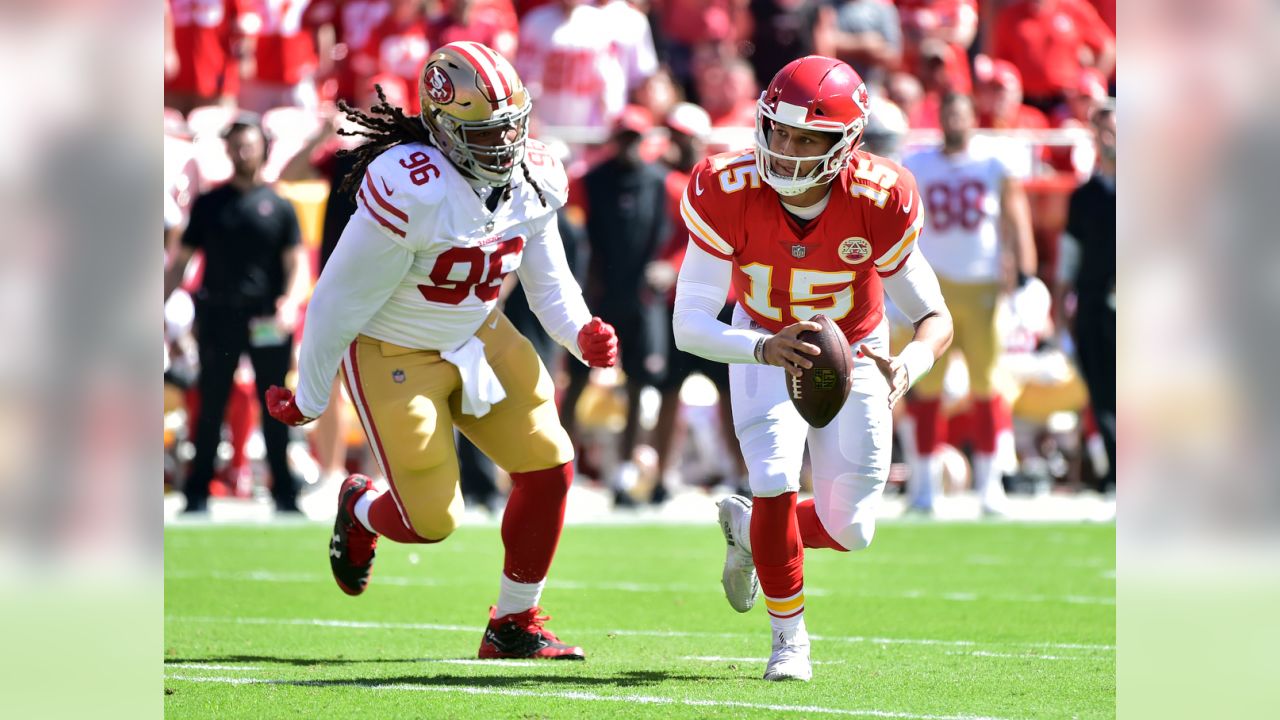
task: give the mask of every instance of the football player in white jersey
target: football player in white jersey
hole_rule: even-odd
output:
[[[561,531],[567,492],[572,480],[572,446],[556,415],[551,378],[532,347],[496,307],[504,276],[517,271],[532,307],[549,334],[591,367],[609,367],[616,361],[617,343],[613,328],[592,317],[567,266],[554,212],[566,202],[567,178],[561,165],[541,144],[526,137],[531,100],[512,66],[492,49],[475,42],[455,42],[432,52],[420,75],[421,115],[409,115],[383,101],[368,114],[343,106],[369,141],[353,151],[358,161],[342,187],[356,193],[357,208],[314,289],[301,348],[297,396],[276,387],[268,399],[270,414],[288,424],[306,424],[326,410],[331,379],[339,365],[390,491],[378,493],[370,479],[356,474],[344,482],[329,551],[334,578],[346,593],[357,596],[366,589],[379,535],[404,543],[438,543],[454,531],[463,506],[452,428],[456,427],[511,475],[513,483],[501,530],[506,553],[499,595],[480,647],[479,657],[583,659],[582,648],[560,642],[546,627],[538,602]]]
[[[1000,514],[1004,511],[1004,494],[1000,470],[994,461],[997,432],[996,410],[993,401],[993,374],[1001,348],[995,322],[999,296],[1009,284],[1020,286],[1035,273],[1036,258],[1026,194],[1007,166],[992,153],[984,152],[970,141],[977,120],[972,100],[963,94],[944,97],[939,111],[944,145],[909,157],[903,162],[915,176],[923,201],[928,232],[921,243],[933,266],[954,322],[954,345],[965,358],[970,378],[970,394],[979,420],[973,466],[974,485],[985,513]],[[913,509],[932,511],[934,493],[940,482],[940,457],[937,453],[945,426],[939,404],[945,372],[936,371],[920,379],[910,404],[916,423],[918,458],[909,484]],[[1006,279],[1004,259],[1012,254],[1017,280]]]

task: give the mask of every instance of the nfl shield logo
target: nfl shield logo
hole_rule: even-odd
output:
[[[791,253],[794,258],[799,259],[803,259],[806,255],[807,250],[805,246],[801,245],[793,245],[791,248]]]

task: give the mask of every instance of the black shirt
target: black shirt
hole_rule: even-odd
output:
[[[668,171],[662,166],[650,162],[632,166],[614,158],[604,162],[585,175],[584,184],[587,201],[587,233],[591,254],[591,271],[599,275],[589,280],[605,294],[593,299],[592,307],[613,308],[635,305],[644,288],[644,267],[651,261],[670,234],[670,221],[668,217],[665,178]]]
[[[1079,242],[1081,257],[1076,283],[1077,298],[1081,312],[1114,309],[1111,298],[1115,289],[1116,263],[1116,198],[1114,181],[1095,174],[1090,180],[1075,190],[1070,199],[1067,231]]]
[[[234,308],[267,315],[274,311],[276,301],[285,291],[283,253],[301,242],[299,223],[292,205],[264,184],[244,193],[228,183],[198,197],[193,205],[189,223],[182,239],[184,246],[204,251],[203,284],[196,294],[196,300],[206,306]]]

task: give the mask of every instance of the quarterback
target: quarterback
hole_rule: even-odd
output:
[[[572,480],[572,446],[556,415],[551,378],[533,348],[496,307],[503,278],[516,271],[534,310],[549,334],[590,366],[609,367],[616,361],[617,343],[613,329],[590,315],[564,257],[554,212],[566,202],[567,178],[559,162],[526,133],[531,100],[515,71],[498,53],[476,42],[455,42],[432,52],[420,74],[421,115],[409,115],[383,101],[369,114],[343,107],[370,140],[355,150],[358,162],[342,187],[355,194],[358,206],[320,277],[310,303],[300,354],[298,392],[274,387],[268,401],[270,414],[285,423],[302,425],[324,412],[339,365],[389,489],[379,494],[369,478],[356,474],[343,483],[329,552],[334,578],[345,593],[358,596],[367,587],[379,535],[401,543],[437,543],[451,535],[463,507],[452,428],[456,427],[511,475],[513,486],[500,529],[506,553],[499,594],[478,652],[481,658],[521,657],[583,659],[583,649],[558,641],[537,604],[561,533],[567,492]]]
[[[892,406],[949,345],[953,327],[933,271],[916,248],[923,222],[921,203],[911,174],[892,161],[858,150],[870,107],[867,89],[855,71],[842,61],[810,55],[787,64],[758,99],[755,148],[708,158],[693,170],[681,207],[691,238],[678,281],[673,330],[680,349],[730,365],[730,393],[735,428],[747,466],[753,500],[735,496],[720,502],[720,521],[728,546],[722,579],[729,604],[740,613],[750,609],[761,589],[772,627],[772,653],[763,676],[768,680],[811,679],[809,639],[804,625],[803,548],[864,549],[873,538],[876,511],[890,468]],[[799,375],[819,349],[796,338],[799,332],[821,327],[808,320],[820,312],[833,320],[855,352],[851,393],[835,419],[822,429],[808,426],[788,399],[784,373]],[[884,293],[915,323],[914,340],[895,358],[888,353]],[[807,443],[813,472],[814,498],[798,503],[799,474]],[[716,320],[730,286],[739,300],[731,325]]]

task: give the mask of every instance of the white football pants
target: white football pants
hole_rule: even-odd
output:
[[[888,384],[871,359],[857,357],[857,347],[864,343],[880,353],[888,353],[888,324],[883,321],[870,336],[853,344],[854,366],[851,394],[838,415],[825,428],[813,428],[804,421],[793,406],[786,390],[786,374],[782,367],[751,364],[730,364],[730,388],[735,428],[748,469],[750,487],[755,496],[770,497],[797,490],[806,441],[809,449],[813,478],[815,506],[820,521],[832,538],[849,550],[866,549],[874,536],[875,518],[888,475],[892,440],[892,414],[887,404]],[[752,321],[740,307],[735,309],[734,327],[748,327]]]

